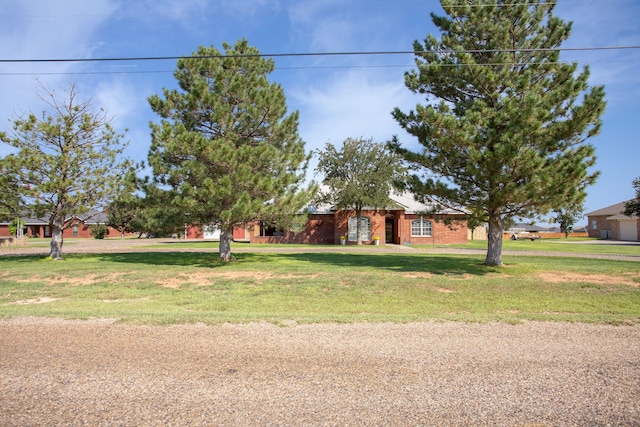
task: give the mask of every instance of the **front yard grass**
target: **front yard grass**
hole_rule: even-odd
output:
[[[447,255],[416,251],[404,253],[362,253],[314,252],[310,251],[237,253],[238,262],[227,264],[216,263],[216,252],[162,252],[66,255],[66,261],[51,261],[42,256],[0,257],[0,317],[33,316],[61,317],[71,319],[110,318],[137,324],[165,324],[195,322],[211,323],[265,321],[280,324],[316,322],[394,322],[427,321],[502,322],[515,323],[530,320],[626,324],[637,324],[640,320],[640,264],[636,262],[555,257],[504,256],[505,267],[482,267],[483,255]]]
[[[587,254],[620,255],[640,256],[640,245],[636,244],[626,244],[622,241],[617,244],[608,244],[599,242],[596,240],[586,238],[552,239],[543,239],[533,241],[521,239],[515,241],[507,239],[503,240],[503,251],[510,251],[558,252],[566,253]],[[470,240],[467,244],[449,245],[445,246],[439,245],[434,246],[424,245],[420,246],[421,249],[438,248],[442,247],[487,250],[487,240]]]

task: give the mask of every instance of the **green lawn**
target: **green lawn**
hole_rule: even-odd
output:
[[[588,254],[625,255],[640,256],[640,245],[634,244],[604,244],[600,243],[596,240],[583,238],[571,238],[569,239],[544,239],[532,241],[530,240],[503,240],[503,250],[508,251],[530,251],[561,252],[565,253]],[[441,246],[435,246],[424,245],[419,248],[426,249],[442,247],[455,248],[480,249],[486,250],[488,241],[476,240],[465,244]]]
[[[67,318],[115,318],[125,322],[161,324],[192,322],[209,323],[263,321],[285,324],[292,322],[401,322],[426,320],[480,322],[497,321],[515,323],[525,320],[592,322],[621,324],[640,322],[640,263],[577,258],[504,256],[506,266],[495,268],[481,265],[484,255],[441,255],[419,250],[404,253],[366,252],[313,252],[237,252],[238,262],[229,264],[215,263],[216,253],[194,252],[67,255],[65,261],[51,261],[44,257],[0,257],[0,317],[27,316],[51,316]],[[527,242],[532,246],[542,242]]]

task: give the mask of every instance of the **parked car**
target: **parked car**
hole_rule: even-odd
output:
[[[521,232],[517,232],[512,234],[511,236],[511,240],[528,239],[532,241],[536,240],[537,239],[542,239],[542,235],[530,232],[523,231]]]

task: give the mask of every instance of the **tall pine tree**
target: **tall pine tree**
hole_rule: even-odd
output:
[[[164,90],[164,97],[152,96],[149,101],[152,108],[163,120],[152,125],[152,144],[149,155],[149,162],[158,181],[169,186],[174,191],[173,204],[181,208],[190,222],[216,225],[221,228],[220,261],[232,261],[231,246],[234,226],[253,220],[297,213],[310,198],[302,186],[309,157],[305,152],[304,143],[298,135],[298,112],[287,114],[286,100],[282,87],[266,78],[274,69],[274,60],[264,58],[243,39],[234,45],[223,44],[225,54],[212,47],[200,47],[193,56],[179,59],[175,74],[180,90]]]
[[[571,26],[553,15],[555,2],[548,0],[468,0],[440,0],[447,17],[432,14],[433,23],[442,31],[440,40],[430,34],[422,43],[414,42],[417,69],[405,75],[406,86],[413,92],[426,95],[428,103],[406,114],[396,107],[392,115],[406,131],[417,138],[424,149],[414,153],[397,143],[393,146],[413,165],[422,168],[425,174],[413,176],[412,187],[417,194],[427,194],[449,206],[465,206],[472,216],[484,219],[489,224],[488,247],[485,265],[502,265],[502,223],[514,217],[531,217],[545,214],[552,210],[581,203],[586,196],[585,188],[596,180],[597,174],[589,170],[595,163],[594,147],[584,142],[599,132],[601,115],[605,107],[603,87],[588,87],[588,68],[577,74],[577,63],[561,63],[559,47],[570,35]]]

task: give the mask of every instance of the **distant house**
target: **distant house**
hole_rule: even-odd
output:
[[[467,222],[464,214],[450,209],[441,209],[434,212],[434,206],[420,203],[410,193],[396,194],[390,194],[393,205],[385,209],[363,209],[361,221],[364,244],[373,244],[377,241],[381,244],[442,244],[467,243]],[[234,228],[234,239],[254,243],[294,243],[317,244],[340,244],[343,236],[345,244],[355,244],[357,240],[357,220],[355,210],[337,210],[330,206],[309,206],[305,229],[298,232],[280,230],[265,222],[257,221]],[[204,238],[211,236],[215,239],[217,234],[205,231],[197,233],[188,232],[189,236]]]
[[[102,212],[91,210],[84,214],[72,215],[65,220],[65,228],[63,231],[63,238],[93,238],[90,228],[92,224],[107,224],[107,215]],[[29,216],[22,216],[19,220],[23,226],[24,236],[28,237],[51,238],[51,228],[48,217],[43,217],[37,218]],[[0,221],[0,237],[11,237],[9,230],[11,221]],[[109,235],[113,237],[120,236],[120,233],[111,227],[109,227]]]
[[[639,241],[640,231],[640,218],[636,216],[628,216],[623,214],[625,207],[625,202],[621,202],[586,214],[588,218],[588,232],[590,237],[597,238],[628,241]]]

